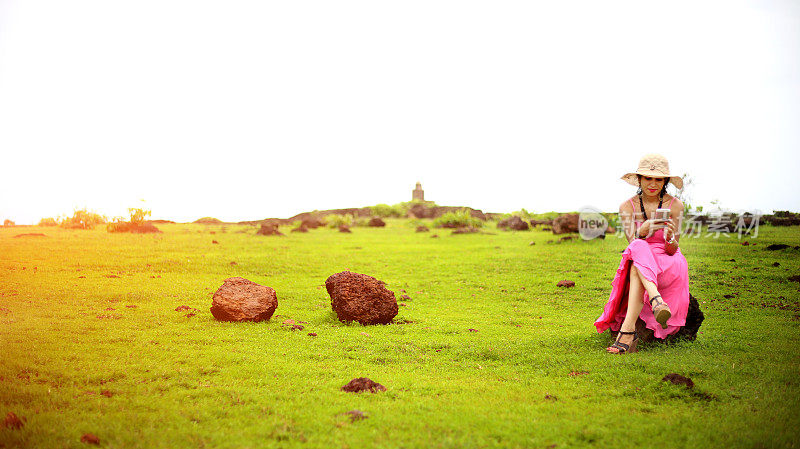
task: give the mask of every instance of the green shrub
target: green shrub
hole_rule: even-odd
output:
[[[483,221],[477,218],[471,216],[469,210],[466,209],[462,209],[456,212],[448,212],[433,220],[434,227],[454,228],[461,227],[483,227]]]
[[[45,226],[49,227],[56,226],[58,225],[58,221],[54,218],[50,217],[46,218],[42,218],[39,223],[38,225],[41,226]]]
[[[325,219],[329,228],[337,229],[342,225],[351,226],[353,221],[353,217],[351,214],[341,215],[336,214],[326,215]]]
[[[86,209],[83,209],[74,211],[73,216],[66,218],[61,221],[60,226],[69,229],[91,229],[100,224],[105,224],[107,221],[106,217]]]
[[[144,223],[146,217],[151,216],[151,210],[146,210],[139,208],[129,208],[128,210],[130,214],[130,223],[136,225],[140,225]]]
[[[400,204],[395,205],[391,206],[387,204],[378,204],[369,208],[373,216],[384,218],[397,218],[404,217],[406,212],[404,207]]]

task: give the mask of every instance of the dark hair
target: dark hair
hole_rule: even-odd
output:
[[[664,183],[661,191],[659,194],[660,197],[663,197],[667,192],[667,187],[670,181],[670,177],[665,177],[664,179]],[[638,179],[639,183],[639,191],[638,189],[637,194],[641,194],[642,193],[641,186],[641,181],[642,175],[637,174]]]

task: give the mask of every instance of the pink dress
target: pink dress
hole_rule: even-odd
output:
[[[647,327],[653,330],[656,337],[662,339],[676,332],[685,325],[689,302],[688,263],[679,248],[672,257],[665,253],[664,231],[660,229],[647,239],[634,239],[622,253],[622,258],[612,283],[612,291],[602,314],[594,323],[599,333],[609,328],[615,331],[619,330],[626,314],[629,292],[629,273],[631,262],[635,265],[641,274],[656,285],[660,294],[671,310],[671,316],[667,323],[668,327],[664,330],[656,320],[649,305],[649,296],[645,290],[642,299],[645,305],[639,316],[645,323]],[[636,222],[637,230],[641,223]]]

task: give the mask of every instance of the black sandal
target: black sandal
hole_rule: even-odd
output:
[[[671,316],[671,312],[669,306],[665,303],[660,295],[656,295],[649,300],[654,315],[657,322],[661,325],[662,329],[667,329],[667,322]],[[652,304],[655,300],[656,304]]]
[[[638,335],[635,331],[631,332],[626,332],[619,330],[616,340],[609,348],[615,348],[618,350],[617,354],[621,354],[637,352]],[[619,341],[622,335],[631,335],[635,336],[630,344],[624,344]]]

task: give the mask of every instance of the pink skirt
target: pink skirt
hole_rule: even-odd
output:
[[[680,249],[672,256],[665,253],[663,231],[659,230],[647,240],[634,239],[623,252],[621,261],[612,282],[612,291],[602,314],[594,323],[599,333],[610,328],[614,331],[618,331],[626,315],[629,291],[629,274],[631,264],[635,265],[641,274],[648,280],[655,283],[662,298],[670,308],[672,314],[664,330],[656,320],[649,305],[649,296],[645,290],[641,299],[645,304],[639,316],[654,333],[655,337],[662,339],[676,332],[685,325],[689,302],[688,264]]]

